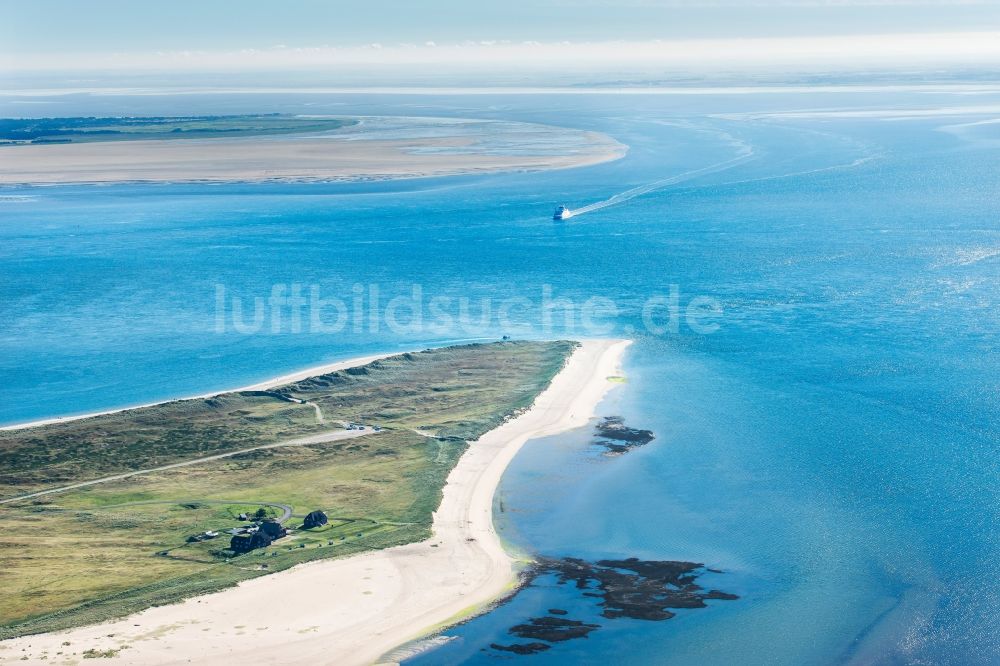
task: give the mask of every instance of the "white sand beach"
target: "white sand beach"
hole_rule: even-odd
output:
[[[585,340],[529,410],[473,442],[449,475],[429,540],[340,559],[307,563],[287,571],[247,581],[232,589],[148,610],[117,621],[61,632],[19,638],[0,643],[0,663],[75,663],[83,650],[126,648],[111,661],[132,664],[373,664],[395,648],[478,612],[516,587],[516,560],[505,551],[493,526],[493,497],[504,471],[526,441],[585,425],[608,390],[615,385],[608,378],[617,374],[628,340]]]

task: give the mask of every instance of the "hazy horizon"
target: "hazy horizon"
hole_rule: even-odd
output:
[[[551,0],[468,6],[449,0],[437,0],[417,6],[375,1],[350,10],[310,0],[279,9],[262,2],[195,3],[187,0],[156,8],[113,0],[76,5],[44,0],[34,3],[8,3],[0,31],[0,74],[4,88],[105,86],[141,73],[150,85],[186,85],[208,75],[231,76],[253,74],[257,86],[306,74],[315,85],[387,84],[571,85],[671,81],[686,77],[719,79],[782,74],[801,76],[840,72],[857,76],[889,71],[901,74],[918,71],[945,79],[970,70],[990,70],[1000,65],[1000,4],[994,0],[793,0],[636,0],[619,4],[600,0]]]

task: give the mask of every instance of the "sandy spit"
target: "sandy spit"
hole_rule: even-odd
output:
[[[474,441],[449,475],[433,525],[433,536],[425,541],[340,559],[312,562],[276,574],[247,581],[234,588],[142,612],[117,621],[55,633],[23,637],[0,643],[0,663],[62,663],[68,652],[129,646],[115,660],[134,665],[163,664],[337,664],[341,666],[374,664],[395,648],[476,613],[514,589],[518,562],[504,550],[493,524],[493,497],[507,465],[528,440],[587,425],[606,392],[616,385],[608,378],[619,373],[621,360],[630,340],[591,340],[582,342],[562,370],[529,410]]]

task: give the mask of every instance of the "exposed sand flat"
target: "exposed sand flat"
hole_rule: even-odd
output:
[[[587,424],[605,393],[615,385],[607,378],[616,374],[629,341],[585,341],[528,412],[491,431],[472,444],[449,475],[441,504],[434,518],[434,536],[426,541],[346,558],[303,564],[288,571],[247,581],[232,589],[143,612],[115,622],[56,633],[25,637],[0,643],[0,663],[53,663],[61,663],[55,652],[128,647],[118,658],[130,664],[371,664],[396,647],[479,610],[511,589],[516,581],[515,560],[505,552],[494,529],[492,517],[493,495],[506,467],[525,441]]]
[[[478,121],[441,121],[428,132],[428,119],[412,119],[413,132],[406,132],[407,119],[392,119],[396,123],[389,132],[373,118],[341,131],[310,135],[280,135],[237,138],[141,140],[7,146],[0,146],[0,184],[32,184],[142,182],[313,181],[393,179],[518,170],[540,170],[582,166],[617,159],[625,154],[626,146],[600,133],[525,123]]]

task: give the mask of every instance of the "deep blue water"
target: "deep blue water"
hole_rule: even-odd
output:
[[[37,115],[270,111],[430,115],[525,120],[605,131],[632,148],[622,161],[577,170],[363,184],[57,187],[0,191],[0,379],[4,387],[0,423],[96,410],[240,385],[300,367],[353,355],[468,339],[597,334],[634,336],[624,383],[600,409],[656,433],[653,443],[612,460],[594,452],[587,429],[528,444],[504,479],[497,512],[506,539],[525,551],[560,556],[694,560],[723,571],[704,580],[742,598],[683,612],[670,621],[606,620],[591,636],[527,658],[502,655],[488,644],[513,642],[506,629],[553,606],[596,617],[587,601],[544,579],[495,611],[445,633],[458,638],[411,663],[773,663],[1000,663],[1000,453],[997,295],[1000,282],[1000,158],[997,124],[971,124],[1000,117],[1000,94],[882,91],[796,94],[412,96],[261,95],[50,98]],[[347,301],[377,283],[383,303],[420,287],[423,299],[470,297],[469,313],[524,297],[501,324],[493,311],[482,326],[402,318],[403,326],[292,333],[289,320],[250,335],[233,330],[229,312],[217,332],[217,287],[246,303],[269,296],[274,285],[298,284]],[[713,333],[698,333],[684,320],[655,334],[643,323],[643,305],[674,291],[682,314],[696,296],[710,299],[697,322],[718,325]],[[607,331],[565,320],[558,310],[547,327],[541,305],[546,284],[553,297],[580,305],[594,296],[612,300],[617,313],[598,309]],[[555,204],[577,208],[634,189],[637,196],[559,224],[548,219]],[[23,115],[27,107],[0,98],[0,115]],[[912,109],[951,109],[950,113],[911,114]]]

